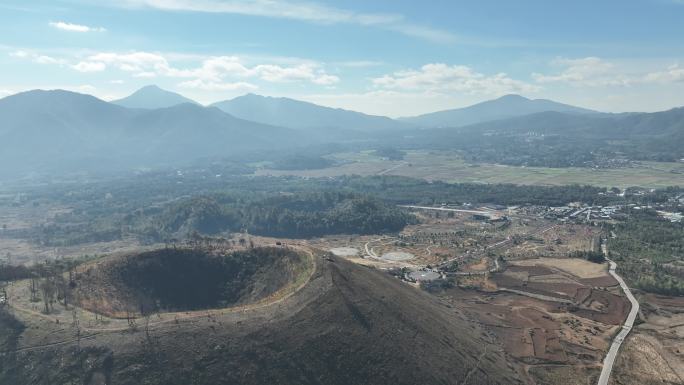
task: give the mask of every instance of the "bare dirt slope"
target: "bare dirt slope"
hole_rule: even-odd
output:
[[[167,248],[130,255],[119,256],[88,265],[76,273],[73,295],[81,308],[112,317],[122,318],[131,313],[197,310],[213,308],[221,308],[258,301],[274,293],[296,279],[306,268],[306,257],[292,250],[273,247],[265,247],[238,251],[213,251],[189,248]]]
[[[8,383],[53,384],[57,383],[142,385],[147,384],[333,384],[521,384],[517,371],[508,364],[499,346],[492,343],[492,338],[460,310],[374,269],[356,265],[334,256],[316,257],[316,272],[303,288],[284,301],[252,311],[223,313],[174,323],[155,324],[146,331],[142,327],[134,331],[101,332],[81,341],[79,349],[75,342],[6,354],[0,357],[1,378]],[[60,330],[46,325],[46,329]]]

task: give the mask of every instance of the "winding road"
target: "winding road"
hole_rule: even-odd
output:
[[[639,303],[633,295],[624,280],[616,273],[617,264],[610,259],[606,258],[609,263],[609,274],[616,279],[631,304],[631,309],[624,323],[616,337],[615,337],[605,358],[604,358],[602,370],[598,381],[598,385],[608,385],[611,373],[620,348],[625,339],[632,329],[639,311]],[[446,211],[488,215],[492,212],[485,211],[454,209],[442,207],[435,207],[408,205],[401,205],[400,207],[415,209]],[[365,243],[365,251],[370,257],[378,258],[369,246],[370,243],[379,241],[385,238],[379,238]],[[509,238],[487,246],[489,249],[501,246],[512,241]],[[531,235],[539,235],[547,232],[558,226],[554,225],[541,229]],[[440,266],[444,266],[452,261],[464,257],[458,256],[442,263]],[[607,247],[604,241],[601,246],[604,255],[608,256]],[[454,275],[469,275],[478,273],[471,273],[459,272]],[[539,298],[542,299],[560,301],[566,301],[553,298]],[[498,261],[495,259],[496,265],[493,271],[499,270]],[[529,295],[529,293],[524,293],[520,292],[519,294]],[[518,292],[514,290],[507,291]],[[483,273],[492,272],[488,271]]]
[[[613,341],[603,363],[603,367],[598,381],[598,385],[608,385],[613,366],[619,350],[624,340],[631,330],[639,310],[639,303],[633,295],[624,281],[616,272],[617,265],[613,260],[607,259],[610,265],[609,272],[619,283],[620,286],[631,303],[631,310],[620,331]]]

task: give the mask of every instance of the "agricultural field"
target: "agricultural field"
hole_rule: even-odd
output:
[[[684,163],[649,162],[645,161],[629,167],[596,169],[571,167],[561,168],[512,166],[486,163],[468,164],[458,153],[421,150],[407,151],[405,159],[392,161],[377,156],[371,151],[332,154],[330,158],[336,161],[339,165],[315,170],[281,170],[261,169],[256,171],[256,175],[293,175],[311,177],[324,177],[346,175],[395,175],[449,182],[470,183],[508,183],[538,185],[553,185],[586,184],[598,186],[623,188],[633,186],[656,188],[678,185],[684,185]]]

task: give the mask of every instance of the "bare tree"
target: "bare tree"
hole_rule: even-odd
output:
[[[0,295],[0,307],[4,307],[4,306],[9,304],[9,299],[8,294],[6,288],[7,284],[8,283],[3,281],[2,284],[2,292]]]
[[[45,313],[47,314],[53,306],[55,299],[55,295],[57,290],[54,282],[49,278],[45,278],[40,285],[42,296],[43,301],[45,308]]]
[[[31,295],[30,300],[32,302],[36,302],[38,301],[37,296],[38,287],[36,277],[31,277],[29,290]]]
[[[126,315],[128,326],[130,331],[134,331],[137,330],[137,325],[136,321],[131,312],[128,308],[126,311]]]
[[[73,327],[77,327],[79,324],[78,314],[76,308],[73,308],[72,313],[72,325]]]
[[[149,313],[144,316],[144,328],[146,337],[149,343],[150,341],[151,343],[150,326],[150,319],[152,314],[150,313]]]
[[[70,294],[70,290],[69,285],[62,275],[58,275],[55,280],[57,291],[57,298],[62,299],[62,303],[65,309],[69,308],[68,307],[69,298]]]

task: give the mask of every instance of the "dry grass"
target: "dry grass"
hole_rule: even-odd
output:
[[[393,161],[385,160],[373,155],[370,151],[334,154],[332,158],[347,163],[337,166],[319,170],[274,170],[264,169],[257,171],[256,175],[294,175],[312,177],[325,177],[345,175],[375,175],[389,169],[386,175],[398,175],[431,180],[440,180],[450,182],[502,183],[510,183],[536,185],[553,185],[586,184],[610,187],[621,187],[638,186],[655,188],[684,184],[684,163],[642,162],[636,167],[612,169],[592,169],[571,167],[563,168],[528,167],[509,166],[494,164],[479,164],[475,165],[467,163],[457,153],[434,151],[418,150],[408,151],[404,161]]]
[[[532,259],[511,261],[511,264],[517,266],[541,266],[558,269],[573,275],[579,278],[595,278],[602,277],[607,275],[607,264],[597,264],[582,259],[570,258],[539,258],[537,259]]]

